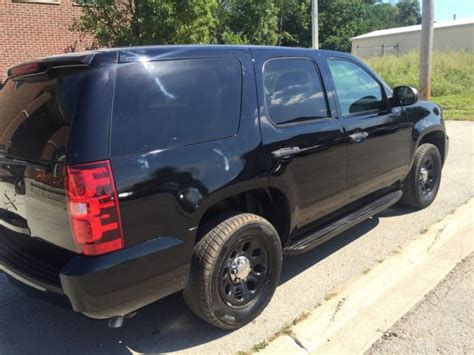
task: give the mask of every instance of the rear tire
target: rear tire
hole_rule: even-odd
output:
[[[272,298],[280,277],[282,261],[282,252],[281,243],[276,230],[268,221],[257,215],[246,213],[233,216],[220,223],[212,229],[196,244],[189,279],[183,293],[186,302],[193,312],[206,321],[221,329],[236,329],[250,322],[260,314]]]
[[[434,200],[438,192],[441,180],[441,175],[442,163],[441,156],[437,147],[432,144],[422,144],[416,151],[415,159],[409,174],[406,179],[403,188],[403,195],[400,203],[407,206],[417,209],[422,209],[428,207]]]

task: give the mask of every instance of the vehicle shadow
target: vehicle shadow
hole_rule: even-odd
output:
[[[132,351],[144,353],[159,353],[185,350],[224,336],[230,332],[214,328],[198,318],[187,308],[181,293],[170,296],[144,308],[133,319],[127,320],[121,329],[108,329],[106,321],[95,321],[65,309],[28,297],[8,283],[5,276],[0,275],[0,353],[33,353],[38,354],[67,353],[72,354],[95,353],[128,354]],[[379,219],[375,217],[362,223],[311,251],[302,255],[285,257],[280,285],[284,283],[365,234],[377,226]]]
[[[381,218],[390,217],[396,217],[398,216],[411,214],[417,212],[417,210],[413,208],[397,205],[383,211],[376,216],[379,217],[383,217]]]
[[[314,249],[304,254],[285,257],[280,282],[281,285],[317,263],[359,238],[373,229],[379,224],[379,220],[376,216],[375,218],[371,218],[342,233],[329,241],[322,244]]]

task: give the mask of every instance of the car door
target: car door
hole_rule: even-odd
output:
[[[360,62],[346,58],[330,57],[327,62],[335,90],[339,108],[339,115],[342,119],[346,140],[347,158],[347,191],[346,204],[405,179],[409,169],[410,159],[412,124],[405,119],[405,112],[399,107],[391,108],[389,104],[384,86],[374,74]]]
[[[259,102],[262,140],[270,174],[270,182],[272,186],[285,193],[288,199],[293,224],[292,228],[301,227],[339,208],[344,203],[346,184],[346,171],[345,152],[341,122],[335,118],[335,106],[329,102],[316,58],[309,56],[310,52],[294,50],[289,53],[264,49],[254,51]]]

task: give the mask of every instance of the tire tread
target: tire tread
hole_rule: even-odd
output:
[[[429,143],[425,143],[418,147],[417,151],[416,151],[413,165],[405,181],[403,188],[403,194],[401,199],[400,204],[413,208],[417,209],[421,209],[428,206],[423,205],[422,201],[420,201],[415,190],[418,183],[417,180],[417,172],[420,168],[419,164],[420,165],[424,157],[429,151],[434,149],[437,153],[440,159],[440,154],[438,148],[434,145]]]
[[[221,222],[211,230],[196,244],[188,282],[183,292],[185,300],[188,305],[194,313],[206,321],[222,329],[235,329],[235,326],[226,323],[217,317],[213,310],[210,289],[212,274],[221,250],[228,238],[239,229],[247,224],[256,223],[263,224],[272,229],[277,234],[272,225],[266,220],[260,216],[248,213],[241,213],[233,216]],[[280,252],[282,246],[279,244]]]

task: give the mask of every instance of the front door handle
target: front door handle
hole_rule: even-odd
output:
[[[286,147],[278,149],[279,150],[272,151],[272,155],[275,159],[288,158],[289,158],[296,154],[300,152],[301,150],[299,147],[295,146],[293,147]]]
[[[351,143],[359,143],[365,140],[369,135],[367,132],[358,132],[356,133],[351,134],[347,137],[349,137]]]

